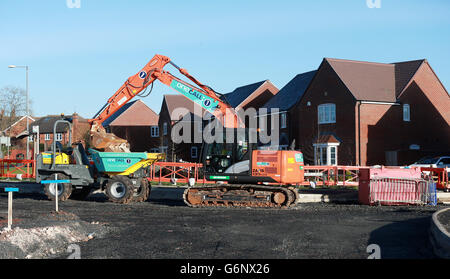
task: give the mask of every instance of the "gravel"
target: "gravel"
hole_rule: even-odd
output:
[[[13,220],[13,226],[10,231],[6,226],[0,230],[0,259],[35,259],[56,257],[60,254],[66,252],[69,245],[88,241],[96,237],[101,238],[107,233],[108,229],[99,223],[90,223],[80,220],[76,215],[62,211],[57,212],[53,212],[46,214],[30,214],[23,219],[17,219]],[[3,218],[0,217],[1,221],[8,221]],[[8,224],[6,222],[1,223]]]

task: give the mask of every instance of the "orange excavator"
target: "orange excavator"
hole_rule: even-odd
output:
[[[220,94],[211,89],[210,87],[201,83],[189,74],[186,70],[179,67],[171,61],[168,57],[161,55],[155,55],[145,67],[138,73],[130,78],[123,84],[94,117],[90,119],[92,144],[95,148],[102,149],[113,152],[129,152],[129,146],[126,140],[121,139],[114,135],[106,132],[102,125],[103,122],[111,116],[129,101],[136,96],[148,96],[150,93],[143,92],[157,80],[179,92],[211,113],[218,119],[228,128],[233,128],[240,125],[239,120],[232,107],[222,100]],[[163,70],[167,64],[171,64],[185,76],[195,83],[198,87],[191,85],[184,81],[176,77],[167,71]]]
[[[129,147],[127,141],[105,131],[101,124],[129,101],[136,96],[144,97],[150,95],[146,91],[157,80],[175,90],[210,113],[221,123],[224,128],[232,128],[234,132],[233,142],[226,142],[226,137],[222,140],[204,144],[202,151],[203,174],[208,181],[218,181],[216,185],[188,187],[184,193],[184,200],[187,205],[193,207],[223,206],[266,207],[288,207],[296,203],[298,196],[297,191],[292,187],[284,187],[280,185],[294,185],[303,182],[303,155],[300,151],[259,150],[257,144],[250,141],[249,129],[244,127],[243,122],[230,104],[209,86],[203,84],[189,74],[186,70],[179,67],[167,57],[162,55],[155,55],[145,67],[135,75],[130,77],[91,120],[91,143],[94,148],[112,152],[129,152]],[[196,84],[195,86],[176,77],[163,68],[168,64],[172,65],[183,75]]]

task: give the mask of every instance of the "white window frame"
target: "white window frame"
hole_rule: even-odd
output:
[[[315,143],[317,144],[313,144],[314,148],[314,161],[316,165],[336,166],[338,163],[338,149],[339,143]],[[331,156],[331,149],[334,148],[335,150],[335,156],[333,159]],[[326,153],[326,162],[322,162],[323,154],[324,150]],[[334,158],[334,163],[332,163],[332,162]]]
[[[164,122],[163,125],[163,135],[167,135],[168,131],[168,126],[167,122]]]
[[[61,133],[57,133],[56,135],[56,139],[54,139],[58,142],[64,141],[63,140],[63,134]]]
[[[167,153],[168,151],[168,146],[160,146],[159,150],[161,154],[162,153]]]
[[[150,151],[150,153],[159,153],[159,148],[151,148]]]
[[[151,137],[159,137],[159,127],[157,126],[151,126]]]
[[[194,146],[192,146],[191,149],[191,158],[198,158],[198,147]]]
[[[410,117],[410,105],[408,104],[403,104],[403,121],[408,122],[412,121],[411,120]]]
[[[280,118],[281,124],[281,128],[287,128],[287,113],[285,112],[283,114],[282,112]]]
[[[44,140],[46,141],[50,141],[50,134],[45,134]]]
[[[321,124],[329,124],[336,123],[336,105],[332,103],[328,103],[326,104],[322,104],[318,106],[318,123]]]

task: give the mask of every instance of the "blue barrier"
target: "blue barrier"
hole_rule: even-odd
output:
[[[70,183],[70,180],[43,180],[42,179],[41,184],[46,184],[61,183]]]
[[[437,204],[437,190],[436,188],[437,184],[435,183],[429,183],[428,190],[429,194],[429,198],[428,205],[436,206]]]

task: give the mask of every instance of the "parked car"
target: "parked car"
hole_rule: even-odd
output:
[[[450,156],[437,156],[435,157],[425,157],[421,159],[410,166],[421,167],[440,168],[450,168]]]

